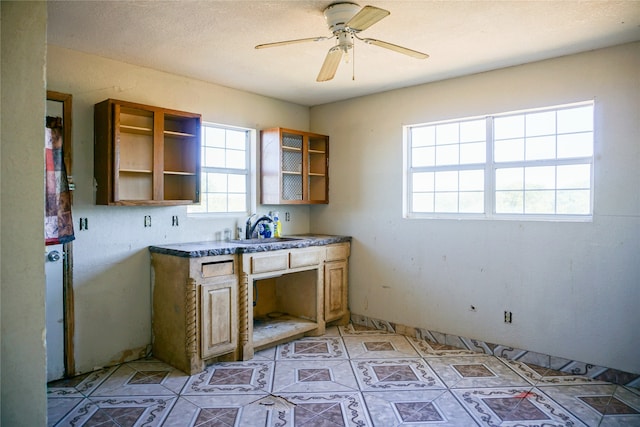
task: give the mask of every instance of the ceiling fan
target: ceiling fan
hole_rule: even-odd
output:
[[[369,44],[392,50],[419,59],[425,59],[430,56],[418,51],[376,39],[359,37],[358,33],[368,28],[390,14],[387,10],[368,5],[360,9],[359,5],[349,2],[340,2],[329,5],[323,12],[328,26],[333,35],[289,40],[256,45],[256,49],[280,46],[298,43],[336,39],[337,44],[329,49],[316,80],[320,82],[333,79],[344,54],[348,59],[349,51],[354,47],[354,38]]]

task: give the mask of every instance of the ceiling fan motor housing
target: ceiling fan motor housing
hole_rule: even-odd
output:
[[[335,3],[327,7],[324,11],[325,18],[330,31],[335,34],[344,30],[346,23],[357,14],[361,7],[358,4],[350,2],[341,2],[339,3]]]

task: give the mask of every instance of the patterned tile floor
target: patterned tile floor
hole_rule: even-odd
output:
[[[494,427],[557,426],[640,426],[640,390],[633,389],[432,343],[350,325],[330,328],[323,337],[309,337],[261,351],[250,361],[213,364],[200,374],[189,376],[153,358],[133,362],[48,384],[49,426],[104,426],[295,427],[490,426]]]

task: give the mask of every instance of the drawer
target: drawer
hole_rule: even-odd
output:
[[[288,267],[288,251],[278,253],[274,253],[269,255],[252,256],[251,261],[251,273],[253,274],[269,272],[281,270],[286,270]]]
[[[234,264],[234,260],[224,260],[226,261],[206,262],[201,264],[201,274],[203,278],[222,276],[231,275],[235,274]]]
[[[297,268],[306,266],[319,265],[322,260],[321,250],[314,248],[312,249],[304,249],[292,250],[290,253],[290,268]]]
[[[349,244],[339,244],[337,245],[330,245],[326,247],[326,261],[331,261],[348,259],[349,255]]]

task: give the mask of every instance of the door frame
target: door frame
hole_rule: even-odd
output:
[[[63,244],[63,276],[64,348],[64,377],[70,377],[75,375],[74,340],[75,327],[74,320],[73,268],[73,242]],[[63,106],[63,157],[70,185],[71,187],[73,182],[72,173],[72,95],[59,92],[51,91],[47,90],[47,100],[61,102]],[[73,204],[73,191],[70,192],[71,201]]]

